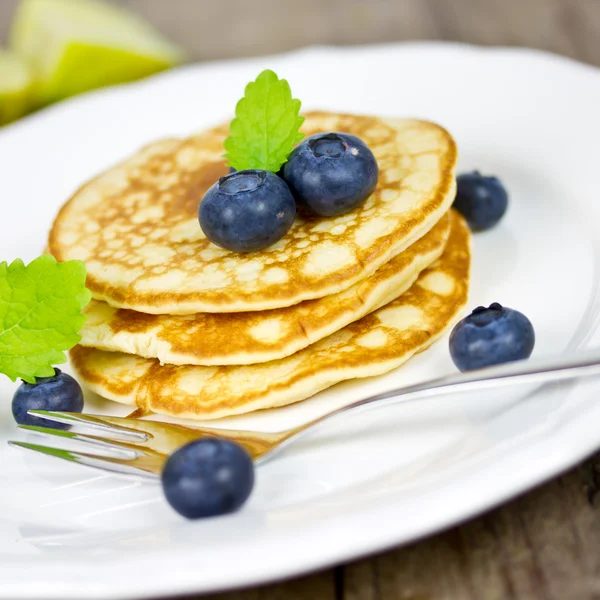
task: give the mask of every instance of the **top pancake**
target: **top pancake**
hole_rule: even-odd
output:
[[[346,215],[328,219],[299,213],[291,230],[278,244],[260,252],[241,254],[224,250],[207,241],[198,223],[197,211],[200,200],[209,187],[228,172],[222,157],[227,125],[184,140],[168,139],[151,144],[129,159],[83,186],[59,212],[49,236],[49,251],[59,260],[79,259],[85,261],[88,274],[87,285],[94,297],[115,306],[155,314],[189,314],[199,312],[242,312],[278,308],[340,292],[367,277],[430,230],[454,201],[456,149],[454,140],[443,128],[428,122],[315,112],[307,114],[303,129],[307,135],[324,131],[341,131],[357,135],[365,141],[377,159],[380,171],[377,189],[363,205]]]

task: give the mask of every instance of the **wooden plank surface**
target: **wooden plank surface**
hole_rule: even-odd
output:
[[[214,600],[557,600],[600,600],[600,516],[595,499],[600,483],[600,456],[596,456],[563,476],[473,521],[409,546],[289,582],[210,597]],[[121,0],[186,48],[191,58],[197,60],[275,53],[310,44],[351,44],[416,39],[454,40],[489,45],[527,45],[560,53],[600,66],[600,0],[303,0],[299,2],[279,0]],[[17,0],[0,0],[0,41],[5,35]]]
[[[443,39],[490,45],[527,45],[560,53],[600,65],[600,44],[597,39],[600,28],[600,8],[598,0],[303,0],[299,2],[286,0],[111,0],[118,4],[126,5],[144,16],[169,37],[184,46],[193,61],[274,53],[312,44],[357,44],[420,39]],[[0,40],[5,39],[17,0],[0,0]]]

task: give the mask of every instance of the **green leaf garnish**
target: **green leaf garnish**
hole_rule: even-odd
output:
[[[91,293],[85,287],[86,270],[83,262],[74,260],[58,264],[52,256],[45,254],[34,260],[27,267],[19,258],[9,265],[5,262],[0,263],[0,371],[13,380],[20,378],[34,384],[37,377],[49,377],[54,375],[53,365],[66,362],[65,351],[77,344],[81,338],[78,333],[87,318],[81,312],[91,299]]]
[[[301,104],[298,99],[293,99],[290,87],[286,80],[280,80],[272,70],[265,70],[253,81],[246,86],[244,97],[236,105],[236,116],[230,124],[230,134],[224,143],[228,164],[237,170],[258,169],[277,172],[286,161],[293,148],[304,136],[299,130],[305,118],[299,115]]]

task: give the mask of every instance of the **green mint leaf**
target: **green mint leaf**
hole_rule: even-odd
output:
[[[244,96],[236,105],[236,117],[231,121],[229,137],[224,142],[228,164],[237,170],[260,169],[277,172],[286,161],[293,148],[304,136],[299,130],[305,118],[299,116],[301,104],[299,100],[293,99],[290,87],[286,80],[280,80],[272,70],[265,70],[252,82],[247,85]]]
[[[91,293],[85,288],[86,268],[81,261],[58,262],[51,256],[46,254],[39,257],[26,266],[19,258],[9,265],[5,262],[0,263],[0,371],[14,381],[19,378],[34,384],[36,377],[49,377],[55,373],[52,365],[66,362],[65,351],[77,344],[81,339],[78,333],[87,318],[81,312],[91,299]]]

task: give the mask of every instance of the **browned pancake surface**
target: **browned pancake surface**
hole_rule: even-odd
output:
[[[343,380],[378,375],[397,367],[435,341],[455,319],[467,301],[470,264],[469,231],[463,219],[453,212],[451,237],[441,258],[421,274],[415,284],[396,300],[311,346],[284,359],[255,365],[214,367],[160,365],[159,361],[116,352],[109,352],[78,346],[71,351],[71,360],[80,380],[97,393],[116,401],[136,405],[146,411],[197,419],[210,419],[288,404],[299,401]]]
[[[82,345],[110,351],[118,351],[135,354],[148,358],[158,358],[162,363],[211,365],[250,364],[283,358],[325,337],[398,297],[412,285],[420,272],[441,256],[450,232],[450,220],[447,214],[433,229],[403,252],[384,265],[370,277],[339,293],[313,300],[308,300],[287,308],[241,313],[199,313],[195,315],[152,315],[124,309],[117,309],[101,301],[92,301],[87,310],[88,319],[81,332]]]

